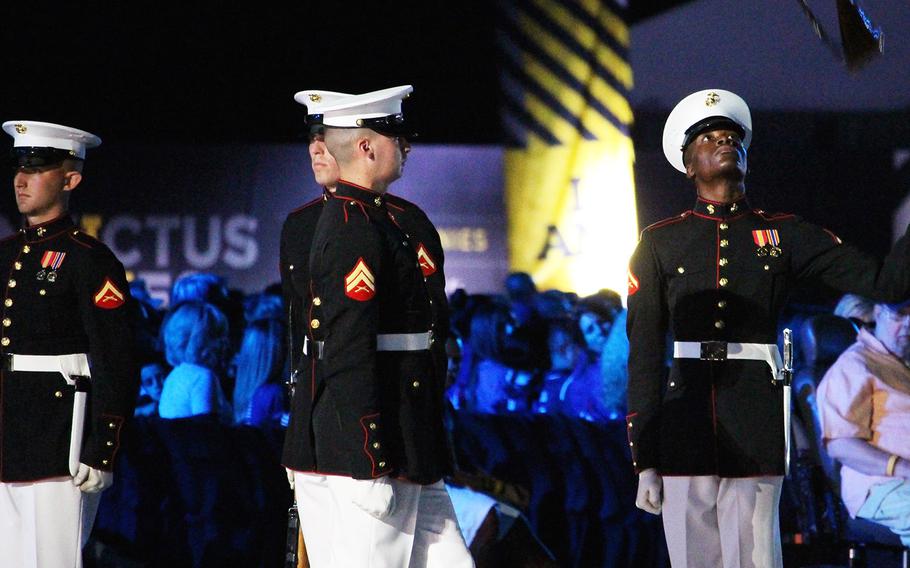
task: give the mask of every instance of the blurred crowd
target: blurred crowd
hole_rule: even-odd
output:
[[[505,281],[505,296],[469,295],[460,290],[451,297],[453,341],[458,343],[450,352],[451,385],[446,393],[454,408],[479,413],[533,413],[562,415],[594,422],[625,420],[628,343],[625,330],[625,313],[619,293],[605,289],[586,297],[554,290],[539,293],[526,273],[512,273]],[[457,358],[457,348],[461,350],[461,359]]]
[[[628,347],[622,299],[609,289],[584,297],[556,290],[538,291],[528,274],[514,273],[505,278],[503,294],[469,294],[460,289],[451,295],[447,400],[456,472],[447,482],[464,533],[479,566],[510,565],[491,545],[504,541],[512,526],[513,549],[524,551],[526,565],[665,565],[659,522],[634,508],[635,479],[624,437]],[[289,410],[286,314],[278,284],[249,296],[231,289],[220,276],[200,272],[176,280],[166,309],[148,295],[141,280],[130,285],[143,317],[138,335],[142,382],[136,412],[113,489],[106,491],[89,555],[99,565],[172,566],[203,566],[228,561],[256,567],[280,562],[284,548],[286,513],[292,501],[279,460]],[[850,520],[840,501],[838,466],[824,451],[814,390],[832,363],[856,340],[857,331],[874,325],[872,302],[849,294],[833,310],[817,306],[791,306],[786,326],[793,328],[797,349],[794,389],[794,465],[783,489],[782,530],[791,555],[796,545],[843,542]],[[239,508],[245,511],[239,521],[231,520]]]
[[[625,312],[619,294],[605,290],[587,297],[555,291],[538,292],[528,274],[516,273],[508,276],[503,295],[472,295],[458,289],[450,298],[448,399],[456,472],[447,482],[464,534],[479,566],[577,564],[582,561],[603,564],[634,553],[604,531],[619,535],[638,532],[626,526],[628,514],[635,516],[630,489],[634,484],[624,441],[626,358]],[[284,551],[286,514],[292,500],[278,459],[289,416],[286,312],[278,283],[249,296],[230,288],[223,278],[207,272],[184,275],[174,283],[167,306],[151,297],[141,279],[130,284],[141,315],[138,332],[141,384],[137,406],[118,465],[114,487],[105,492],[87,560],[89,565],[204,566],[231,561],[236,565],[266,566],[279,561]],[[592,451],[609,436],[612,456]],[[566,475],[576,477],[573,491],[559,488]],[[582,555],[584,541],[597,550]],[[532,442],[544,438],[547,450]],[[596,427],[611,424],[609,432]]]
[[[512,273],[505,281],[505,295],[484,295],[455,291],[450,300],[449,377],[448,398],[454,409],[486,414],[507,413],[559,414],[594,422],[622,420],[625,414],[628,344],[625,331],[625,313],[619,293],[606,289],[586,297],[554,290],[539,293],[527,273]],[[140,333],[142,382],[136,415],[172,419],[214,413],[225,423],[268,427],[287,424],[288,406],[283,381],[287,376],[286,319],[278,284],[248,296],[229,289],[223,279],[207,272],[184,276],[175,282],[167,310],[162,310],[146,291],[141,281],[133,282],[131,291],[140,304],[144,322]]]

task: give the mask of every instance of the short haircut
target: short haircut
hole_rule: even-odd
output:
[[[83,160],[73,159],[67,159],[62,162],[61,167],[66,171],[73,171],[77,172],[81,174],[83,172],[84,162]]]
[[[355,154],[355,145],[356,141],[362,138],[367,138],[371,140],[378,134],[373,131],[365,128],[335,128],[329,127],[325,129],[325,143],[328,150],[339,164],[347,164],[351,162]]]

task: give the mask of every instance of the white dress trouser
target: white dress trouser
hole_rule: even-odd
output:
[[[722,478],[715,476],[664,476],[663,481],[663,522],[672,568],[782,568],[782,563],[778,510],[783,476],[771,476],[740,478]]]
[[[329,476],[296,472],[294,478],[300,524],[310,564],[314,568],[424,568],[472,568],[473,562],[460,531],[451,501],[442,481],[427,485],[392,479],[396,505],[391,514],[380,520],[363,511],[352,502],[351,496],[356,483],[371,483],[342,476]]]
[[[34,482],[12,483],[0,482],[0,568],[81,568],[83,536],[88,537],[97,507],[97,499],[83,499],[84,494],[74,485],[71,477],[67,476]]]

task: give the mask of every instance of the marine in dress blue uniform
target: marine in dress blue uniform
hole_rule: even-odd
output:
[[[0,515],[5,525],[0,534],[0,566],[81,566],[82,523],[90,530],[97,500],[87,497],[83,503],[83,493],[95,494],[110,484],[124,422],[133,413],[139,380],[133,357],[133,311],[123,267],[106,246],[78,229],[67,214],[67,195],[79,182],[86,148],[100,144],[98,137],[70,127],[32,121],[10,121],[2,126],[14,139],[12,158],[17,205],[26,222],[22,230],[0,242],[0,267],[6,271],[0,321],[0,355]]]
[[[306,313],[313,296],[310,288],[309,255],[317,223],[324,204],[334,193],[338,179],[338,166],[325,147],[322,108],[357,95],[320,90],[296,92],[294,100],[307,106],[310,152],[314,176],[323,189],[323,195],[308,202],[290,213],[283,224],[280,249],[280,265],[283,295],[288,311],[290,335],[289,345],[294,385],[309,372],[311,355],[304,352],[310,321]],[[444,253],[438,231],[424,211],[414,203],[386,192],[383,197],[388,211],[412,245],[429,292],[432,315],[433,342],[430,349],[436,369],[434,379],[426,383],[438,389],[438,396],[431,397],[426,403],[436,407],[432,414],[441,414],[447,364],[445,345],[449,325],[448,304],[445,288]],[[303,470],[311,466],[300,457],[302,431],[298,428],[303,422],[297,421],[287,434],[284,449],[284,463],[291,469]],[[305,389],[298,393],[295,385],[293,401],[302,416],[313,402]],[[446,448],[447,439],[441,424],[434,421],[436,448]],[[452,463],[446,463],[444,469],[448,474]]]
[[[785,468],[783,390],[775,374],[781,363],[776,344],[779,317],[796,282],[811,279],[844,291],[896,301],[910,294],[910,252],[906,236],[897,243],[884,263],[842,243],[833,233],[791,214],[770,213],[751,208],[745,198],[746,153],[753,133],[748,107],[735,93],[711,88],[686,97],[670,114],[664,132],[664,151],[671,164],[695,182],[698,196],[692,209],[648,227],[643,232],[630,264],[627,326],[630,342],[627,428],[635,467],[640,474],[638,505],[653,513],[661,511],[673,566],[781,566],[777,505]],[[668,376],[664,368],[670,340],[674,359]]]
[[[298,375],[288,439],[285,448],[285,465],[295,471],[295,488],[307,552],[312,565],[365,565],[369,562],[392,566],[472,566],[441,478],[450,469],[442,425],[442,373],[438,373],[432,353],[435,319],[426,271],[432,252],[424,252],[396,217],[407,210],[401,205],[389,206],[385,193],[388,184],[399,176],[409,145],[405,137],[411,133],[400,112],[401,100],[412,88],[400,87],[351,97],[322,108],[327,146],[337,148],[340,177],[333,191],[325,193],[309,252],[309,288],[304,306],[306,326],[304,372]]]

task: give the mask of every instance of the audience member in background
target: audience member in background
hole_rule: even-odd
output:
[[[166,318],[162,330],[167,361],[174,367],[166,378],[159,403],[159,414],[162,418],[171,419],[210,414],[217,415],[224,423],[231,423],[232,413],[219,381],[218,374],[224,367],[228,345],[226,317],[214,306],[206,302],[188,301],[181,304]]]
[[[504,338],[502,360],[513,367],[529,370],[541,370],[546,368],[549,363],[549,357],[546,351],[547,333],[545,318],[541,313],[541,309],[546,310],[556,308],[563,302],[563,293],[556,291],[548,291],[543,298],[538,293],[532,279],[527,273],[517,272],[508,275],[505,282],[513,328],[510,334]]]
[[[530,275],[524,272],[513,272],[508,275],[505,280],[505,288],[509,301],[513,304],[525,304],[530,305],[534,297],[537,293],[537,288]]]
[[[138,400],[134,415],[137,416],[158,416],[158,408],[164,381],[168,372],[166,366],[158,361],[144,365],[141,369],[141,380]]]
[[[625,315],[618,294],[602,291],[597,294],[579,300],[575,310],[578,314],[578,324],[587,348],[587,364],[580,374],[585,389],[588,393],[588,407],[580,417],[594,421],[615,420],[625,416],[627,375],[626,364],[628,353],[628,343],[625,331]]]
[[[267,319],[277,319],[282,321],[286,318],[285,307],[280,293],[277,294],[266,291],[266,292],[251,295],[243,302],[244,310],[244,317],[246,322],[250,322]]]
[[[280,423],[282,416],[288,412],[283,387],[286,353],[285,344],[285,325],[281,319],[266,318],[252,321],[247,325],[236,361],[236,380],[233,401],[235,423],[242,424],[263,425],[267,423]],[[258,402],[254,417],[254,401]]]
[[[515,329],[507,307],[500,303],[491,303],[479,306],[471,319],[468,346],[465,353],[466,363],[462,365],[459,377],[450,393],[450,398],[456,408],[463,408],[468,411],[484,413],[519,412],[527,410],[529,406],[529,394],[526,389],[531,377],[529,373],[514,369],[504,362],[505,342]]]
[[[910,435],[910,308],[910,301],[899,304],[875,303],[873,311],[875,322],[874,330],[861,329],[857,340],[829,369],[818,388],[818,401],[824,438],[829,454],[841,463],[841,494],[850,516],[864,518],[884,525],[900,536],[904,546],[910,546]]]
[[[850,320],[856,325],[857,329],[863,327],[871,328],[874,323],[874,316],[873,311],[874,305],[873,301],[860,295],[847,293],[841,297],[833,312],[834,316],[839,316]]]
[[[211,273],[193,273],[181,276],[173,284],[170,297],[170,306],[172,310],[187,301],[206,302],[216,306],[222,305],[227,301],[228,291],[224,278]]]
[[[844,317],[823,313],[806,318],[798,327],[798,339],[793,340],[799,351],[793,358],[800,363],[792,384],[793,400],[791,422],[792,440],[790,473],[783,486],[781,502],[781,529],[784,534],[800,534],[810,539],[826,535],[837,537],[840,533],[838,526],[842,519],[838,505],[840,498],[839,467],[823,449],[822,437],[817,399],[817,387],[825,373],[844,351],[856,341],[857,331],[852,322]]]
[[[234,289],[228,289],[225,279],[221,276],[212,273],[201,272],[183,275],[176,280],[172,288],[169,307],[172,311],[181,304],[188,301],[194,301],[207,302],[217,308],[225,317],[228,324],[228,334],[230,351],[234,353],[238,351],[245,321],[244,316],[243,293]],[[229,397],[233,391],[234,368],[229,364],[220,374],[220,380],[224,391]]]
[[[576,372],[579,366],[580,359],[584,358],[583,351],[576,322],[568,318],[550,321],[548,339],[548,348],[550,356],[550,365],[548,370],[544,372],[541,388],[532,408],[534,412],[542,414],[574,414],[567,406],[567,400],[570,389],[576,391],[580,383]],[[583,393],[581,397],[573,397],[573,399],[586,398]]]
[[[602,374],[604,378],[606,395],[605,402],[608,419],[623,419],[626,413],[626,403],[627,399],[629,343],[626,328],[627,310],[623,309],[616,316],[601,355],[600,365]]]
[[[143,279],[136,279],[129,283],[130,292],[137,306],[138,318],[135,335],[137,346],[136,356],[139,362],[151,361],[158,358],[161,350],[159,341],[160,329],[164,313],[161,307],[162,301],[151,296]]]

